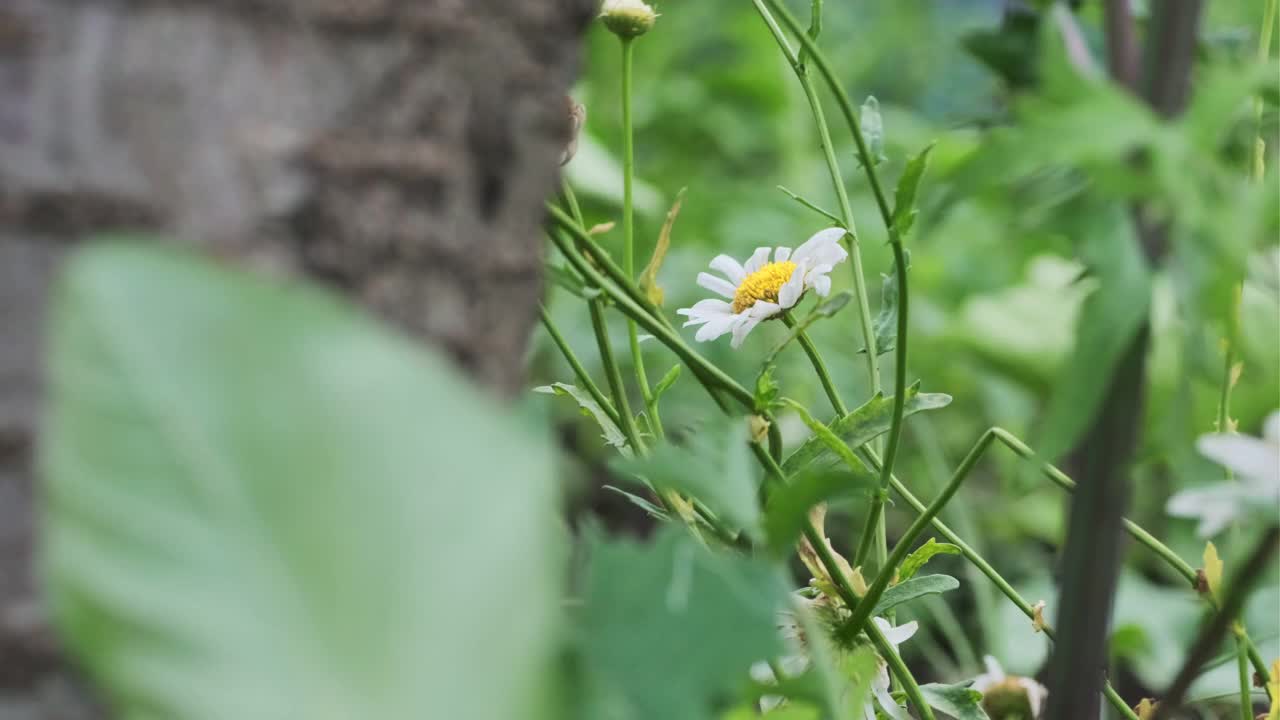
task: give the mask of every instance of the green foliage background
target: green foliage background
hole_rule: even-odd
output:
[[[956,399],[950,409],[909,419],[899,475],[929,496],[985,427],[998,424],[1031,439],[1043,431],[1047,405],[1075,341],[1073,328],[1089,289],[1063,210],[1071,178],[974,176],[970,160],[991,146],[990,130],[1011,122],[1012,94],[1004,81],[966,48],[973,33],[997,27],[1003,2],[967,0],[923,2],[828,1],[822,43],[856,103],[873,94],[883,109],[887,161],[881,169],[893,182],[909,155],[936,140],[918,222],[909,241],[912,253],[911,380]],[[655,30],[636,44],[636,105],[639,263],[644,260],[677,189],[689,188],[660,277],[669,313],[705,296],[693,278],[717,252],[743,258],[759,245],[796,245],[827,223],[776,189],[781,184],[834,211],[836,205],[811,118],[798,85],[750,3],[736,0],[667,0]],[[1202,547],[1189,522],[1169,519],[1162,506],[1171,492],[1220,479],[1221,471],[1194,453],[1194,437],[1213,430],[1221,372],[1222,311],[1188,317],[1174,282],[1181,267],[1154,277],[1154,340],[1147,414],[1131,516],[1188,558],[1198,558]],[[996,452],[943,515],[982,550],[1030,597],[1054,601],[1050,570],[1062,537],[1066,500],[1011,456]],[[1114,651],[1148,688],[1167,682],[1198,617],[1194,604],[1149,557],[1133,552],[1119,605]],[[619,56],[616,39],[597,26],[589,35],[584,77],[573,94],[588,110],[583,149],[567,171],[584,203],[588,224],[619,219],[620,183],[614,149],[620,145]],[[1262,418],[1280,403],[1280,255],[1273,246],[1251,253],[1240,328],[1243,372],[1233,403],[1242,431],[1257,434]],[[964,626],[975,653],[991,652],[1017,672],[1036,672],[1046,645],[1002,598],[973,581],[932,619],[944,644],[943,619]],[[1228,64],[1253,52],[1262,4],[1239,0],[1208,2],[1202,53],[1210,62]],[[857,219],[874,304],[880,299],[874,273],[890,273],[892,259],[846,133],[832,126]],[[855,312],[848,311],[812,329],[846,398],[869,396]],[[765,323],[736,353],[724,341],[697,348],[745,383],[785,331],[778,323]],[[1069,154],[1071,142],[1098,143],[1132,130],[1127,116],[1100,106],[1085,122],[1091,136],[1045,134],[1044,157]],[[825,412],[826,403],[798,347],[782,355],[777,377],[789,393]],[[687,377],[664,396],[664,421],[685,428],[710,412],[703,391]],[[1280,595],[1273,578],[1251,607],[1264,656],[1276,655]],[[594,347],[586,312],[580,303],[552,299],[552,314],[575,348]],[[572,375],[544,336],[534,359],[538,379],[569,380]],[[1099,3],[1087,3],[1079,18],[1096,57],[1103,58]],[[1272,109],[1263,117],[1269,173],[1276,171],[1276,115]],[[658,342],[645,343],[651,377],[676,361]],[[577,445],[587,454],[608,455],[591,423],[583,422]],[[1232,669],[1223,668],[1200,692],[1231,689]],[[617,358],[627,362],[625,335],[619,321],[612,327]],[[938,654],[927,640],[903,646],[916,659]],[[847,266],[833,272],[836,290],[852,285]],[[1223,143],[1244,164],[1241,138],[1231,135]],[[806,434],[799,422],[784,428],[789,442]],[[602,242],[616,253],[622,238],[615,229]],[[962,652],[954,671],[977,671]],[[891,512],[891,527],[901,527],[908,515]],[[791,3],[798,16],[806,17],[808,3]],[[945,565],[963,578],[962,562]]]

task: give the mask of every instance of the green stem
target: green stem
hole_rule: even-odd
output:
[[[804,329],[799,329],[796,334],[797,339],[812,364],[828,398],[839,418],[845,417],[849,412],[839,395],[828,370],[817,348]],[[796,322],[789,311],[783,313],[782,318],[787,327],[796,328]]]
[[[580,385],[585,389],[616,425],[621,426],[621,421],[613,405],[604,395],[592,379],[556,326],[544,306],[540,306],[539,310],[542,323],[565,359],[571,367]]]
[[[602,303],[597,299],[588,302],[591,319],[607,381],[616,404],[621,428],[629,442],[638,454],[643,454],[645,447],[642,441],[629,405],[621,374],[614,357],[603,318]]]
[[[895,257],[895,273],[899,288],[899,312],[897,320],[897,346],[895,354],[895,369],[893,419],[888,435],[881,479],[881,489],[888,487],[900,440],[905,409],[908,309],[909,296],[905,252],[893,221],[892,212],[876,170],[876,164],[863,135],[852,103],[821,50],[779,0],[764,0],[795,36],[810,55],[835,98],[853,137],[856,149]],[[870,520],[878,527],[877,538],[884,535],[882,506]],[[879,542],[877,550],[878,556],[885,543]],[[869,355],[874,353],[873,344],[868,344]]]
[[[803,90],[816,126],[827,167],[843,220],[843,226],[847,230],[855,297],[864,344],[867,349],[867,371],[873,394],[881,390],[881,382],[878,364],[879,358],[859,244],[854,217],[823,109],[803,59],[795,54],[774,18],[760,0],[752,1],[794,72]],[[821,28],[821,0],[813,0],[810,40],[815,40]]]
[[[1237,636],[1235,642],[1237,650],[1237,665],[1239,685],[1240,714],[1241,720],[1253,720],[1252,684],[1247,646],[1241,638]]]
[[[688,366],[715,397],[713,386],[728,393],[749,412],[754,409],[754,396],[720,369],[694,351],[673,331],[626,291],[608,280],[565,239],[553,231],[549,236],[569,262],[587,281],[604,292],[623,313],[643,327],[671,350]],[[589,252],[599,250],[588,244],[581,246]],[[551,210],[553,215],[560,210],[552,206]],[[606,256],[592,254],[593,259]]]
[[[633,38],[620,37],[622,56],[623,191],[623,204],[624,272],[628,278],[635,278],[634,257],[634,209],[633,196],[634,174],[634,149],[632,95],[633,65]],[[628,318],[627,325],[628,339],[633,368],[646,410],[648,422],[655,435],[660,438],[664,436],[664,432],[653,393],[648,382],[636,323]]]

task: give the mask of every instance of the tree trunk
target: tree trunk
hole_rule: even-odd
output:
[[[564,96],[574,74],[580,37],[595,8],[593,0],[8,0],[0,10],[0,719],[90,717],[94,712],[69,688],[39,607],[30,571],[33,434],[40,399],[41,325],[48,287],[68,247],[95,233],[125,231],[171,236],[257,270],[313,278],[348,295],[407,331],[439,345],[479,381],[508,396],[521,386],[526,343],[542,291],[540,224],[570,127]]]

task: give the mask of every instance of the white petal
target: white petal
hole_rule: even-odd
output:
[[[699,329],[695,336],[695,340],[699,342],[703,342],[715,339],[734,329],[735,325],[741,321],[741,316],[735,315],[729,315],[712,318]]]
[[[1029,678],[1019,678],[1018,682],[1026,692],[1028,700],[1032,710],[1033,717],[1039,717],[1042,706],[1048,694],[1048,688]]]
[[[675,311],[690,318],[683,326],[687,327],[693,325],[704,323],[714,318],[726,315],[732,315],[732,308],[729,303],[716,299],[703,299],[690,308],[683,308]]]
[[[896,702],[889,693],[887,688],[876,686],[873,690],[874,695],[883,712],[888,716],[896,720],[910,720],[903,710]]]
[[[802,264],[795,268],[791,276],[782,286],[779,291],[779,303],[782,308],[788,309],[794,306],[804,292],[807,272],[806,266]]]
[[[847,233],[843,228],[833,227],[820,231],[812,236],[808,240],[795,250],[791,259],[796,262],[807,260],[814,261],[809,264],[831,263],[840,262],[847,254],[839,244],[840,239]]]
[[[990,655],[986,655],[983,659],[987,674],[995,681],[1001,681],[1005,679],[1006,675],[997,659]]]
[[[778,304],[762,300],[758,300],[745,312],[754,319],[759,320],[767,319],[781,313],[782,307]]]
[[[1275,411],[1268,416],[1264,423],[1262,438],[1272,445],[1280,446],[1280,411]]]
[[[755,272],[768,263],[771,249],[767,247],[758,247],[745,264],[745,271],[749,274]]]
[[[779,246],[775,248],[774,257],[774,262],[783,262],[788,260],[792,252],[791,248],[784,246]]]
[[[746,272],[741,264],[731,257],[727,255],[722,254],[711,260],[710,267],[721,272],[734,284],[739,284],[746,277]]]
[[[732,299],[735,295],[736,291],[736,286],[721,278],[704,272],[700,272],[697,277],[697,284],[702,287],[717,293],[726,298]]]
[[[733,328],[733,337],[731,341],[731,347],[735,349],[739,348],[744,340],[747,334],[759,324],[759,319],[747,316]]]
[[[1202,436],[1197,440],[1197,448],[1203,455],[1243,477],[1273,484],[1280,484],[1280,447],[1252,437],[1236,435],[1218,434]]]
[[[893,645],[895,649],[901,644],[913,636],[918,628],[918,623],[914,621],[895,627],[888,622],[880,618],[874,618],[873,620],[878,628],[885,637],[887,641]]]

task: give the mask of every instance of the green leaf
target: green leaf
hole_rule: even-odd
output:
[[[615,447],[624,455],[629,456],[631,452],[624,435],[601,406],[586,391],[571,384],[559,382],[550,385],[537,387],[532,390],[538,393],[550,394],[572,398],[578,405],[583,415],[594,419],[602,430],[604,440],[607,445]]]
[[[776,368],[771,357],[764,365],[756,379],[754,397],[754,408],[759,413],[767,412],[776,404],[779,393],[779,386],[774,376]]]
[[[802,531],[803,524],[811,508],[819,503],[842,498],[868,496],[878,488],[878,476],[859,461],[859,470],[855,472],[845,467],[838,469],[816,469],[803,471],[792,477],[786,485],[773,491],[769,498],[764,520],[765,532],[771,550],[780,555],[788,553]]]
[[[824,300],[814,308],[813,315],[818,317],[829,318],[834,316],[848,305],[855,295],[850,291],[844,290]]]
[[[777,612],[786,606],[787,593],[769,564],[740,556],[715,553],[695,542],[683,528],[668,526],[647,546],[626,540],[590,542],[582,611],[576,635],[584,668],[614,695],[615,705],[626,709],[622,717],[700,720],[710,718],[713,701],[741,688],[752,662],[779,655],[783,648],[775,628]]]
[[[669,516],[664,510],[648,500],[635,494],[631,493],[612,485],[604,485],[603,488],[620,495],[655,519],[661,521],[665,521],[669,520]]]
[[[878,101],[874,96],[868,96],[860,109],[859,124],[869,152],[873,165],[878,165],[886,159],[884,152],[884,142],[885,138],[882,118]]]
[[[887,274],[882,274],[883,279],[881,305],[873,325],[875,335],[877,356],[896,350],[897,327],[899,308],[899,289],[896,269]],[[908,270],[910,267],[910,251],[904,249]],[[867,349],[863,347],[858,353],[866,353]],[[896,268],[896,258],[893,266]]]
[[[438,358],[319,291],[270,283],[160,247],[103,243],[78,252],[58,287],[52,314],[49,416],[43,456],[43,568],[59,635],[123,717],[266,720],[283,718],[560,717],[547,706],[557,653],[563,554],[551,447]],[[494,618],[514,620],[495,633]]]
[[[665,444],[657,446],[648,458],[620,458],[611,464],[616,470],[643,478],[658,490],[671,490],[697,498],[718,514],[737,527],[753,532],[757,529],[760,514],[757,496],[756,475],[748,449],[747,428],[744,419],[716,417],[689,434],[685,445]]]
[[[981,704],[982,693],[971,689],[965,684],[946,685],[935,683],[920,686],[920,690],[926,701],[931,707],[958,720],[989,720]]]
[[[930,559],[939,554],[960,554],[961,550],[958,546],[948,543],[938,543],[935,538],[930,538],[927,542],[908,555],[899,568],[899,582],[903,582],[913,577]]]
[[[661,229],[650,260],[642,272],[638,280],[639,286],[650,302],[659,307],[663,306],[664,298],[664,291],[657,283],[657,275],[669,249],[672,228],[681,208],[685,193],[687,188],[682,188],[678,193],[674,202],[667,214]]]
[[[872,616],[878,616],[899,605],[928,595],[944,593],[959,588],[959,581],[950,576],[941,574],[934,574],[915,577],[888,588],[881,597],[872,612]]]
[[[677,364],[672,367],[659,381],[654,387],[653,394],[655,401],[674,385],[681,375],[681,365]]]
[[[1151,274],[1124,207],[1113,203],[1081,208],[1080,225],[1075,234],[1083,240],[1079,253],[1097,281],[1097,288],[1085,300],[1077,327],[1075,345],[1059,372],[1048,403],[1047,413],[1037,445],[1050,463],[1076,443],[1093,420],[1107,391],[1113,370],[1133,338],[1147,320],[1151,296]]]
[[[936,143],[931,143],[909,160],[896,187],[893,214],[893,227],[899,240],[904,238],[914,223],[917,212],[915,206],[919,186],[928,164],[929,155]]]
[[[877,394],[862,406],[831,424],[830,429],[851,448],[855,449],[888,431],[892,418],[892,398]],[[811,437],[786,458],[783,464],[784,471],[790,475],[817,462],[828,466],[838,462],[838,458],[819,437]],[[939,393],[920,393],[918,382],[907,389],[904,417],[923,411],[938,409],[950,404],[951,396]]]

